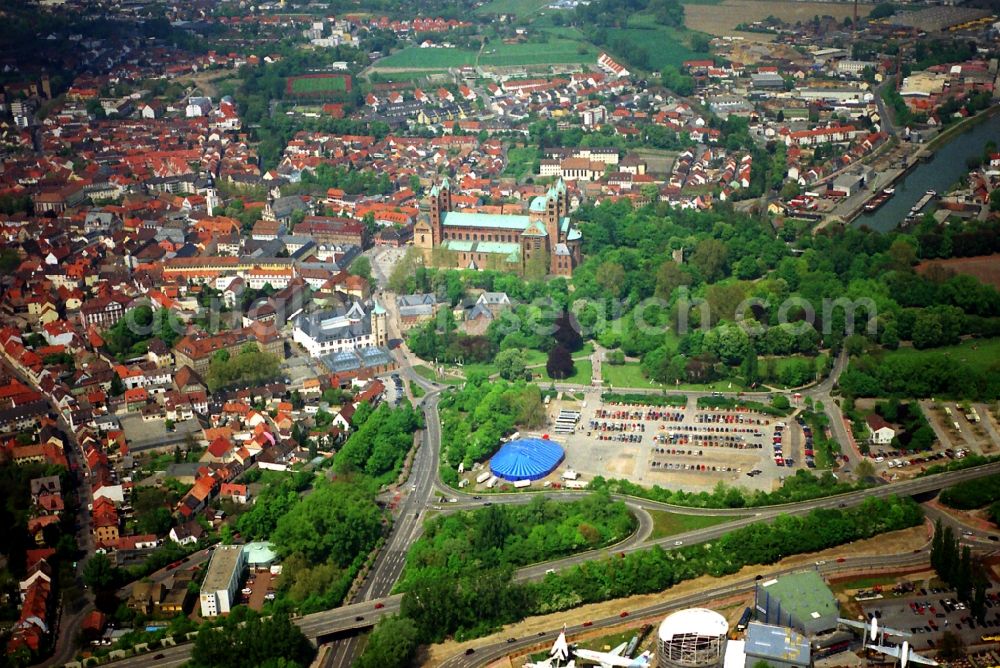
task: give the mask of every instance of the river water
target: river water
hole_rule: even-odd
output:
[[[931,160],[920,164],[895,184],[895,194],[875,212],[863,213],[852,222],[853,226],[867,226],[880,232],[886,232],[893,229],[903,222],[913,205],[930,189],[942,194],[960,180],[968,171],[966,160],[971,157],[982,155],[986,142],[992,140],[1000,146],[1000,114],[995,114],[985,121],[957,135],[938,149]]]

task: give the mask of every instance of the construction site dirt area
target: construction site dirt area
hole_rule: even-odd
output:
[[[731,35],[735,33],[749,40],[772,41],[776,36],[769,34],[735,32],[735,27],[740,24],[749,24],[773,16],[791,24],[809,21],[816,16],[831,16],[839,22],[848,17],[853,17],[854,7],[852,3],[798,2],[775,0],[724,0],[717,4],[684,4],[685,24],[688,28],[714,35]],[[867,16],[874,5],[859,3],[857,10],[859,17]]]

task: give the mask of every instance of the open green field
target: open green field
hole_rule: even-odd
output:
[[[574,360],[575,374],[560,382],[584,385],[590,385],[592,381],[593,369],[592,362],[588,359],[584,360]]]
[[[885,359],[904,357],[946,355],[958,361],[974,366],[987,366],[996,362],[1000,357],[1000,338],[993,339],[972,339],[966,340],[957,345],[919,350],[908,347],[901,347],[897,350],[885,353]]]
[[[649,380],[644,376],[639,363],[628,363],[621,365],[612,365],[604,362],[601,366],[602,379],[606,388],[609,384],[612,388],[659,388],[662,384]]]
[[[484,373],[488,376],[492,376],[497,375],[498,371],[495,365],[486,361],[485,363],[467,363],[460,367],[456,366],[452,368],[458,372],[463,373],[467,378],[470,374],[479,372]],[[531,367],[540,365],[544,366],[547,359],[547,354],[538,350],[526,349],[522,351],[525,358],[527,367]]]
[[[387,73],[378,71],[378,62],[373,73],[379,75],[372,81],[385,82],[415,81],[435,76],[439,77],[443,76],[447,76],[441,69],[431,70],[410,70]]]
[[[476,9],[475,13],[480,14],[514,14],[521,17],[538,12],[548,4],[550,0],[493,0]]]
[[[413,367],[414,371],[419,375],[428,380],[451,385],[461,385],[463,381],[454,378],[438,376],[433,369],[425,365],[418,365]]]
[[[668,391],[712,391],[733,392],[746,391],[750,388],[745,386],[741,380],[736,378],[725,378],[708,383],[671,385],[665,386],[660,383],[650,380],[643,375],[639,363],[629,362],[623,365],[612,365],[604,362],[601,367],[602,379],[606,388],[616,391],[625,388],[647,388],[658,389],[662,388]]]
[[[658,510],[650,510],[649,513],[653,520],[653,529],[651,539],[661,538],[709,527],[734,520],[740,516],[713,516],[691,515]]]
[[[669,64],[681,68],[683,61],[700,57],[706,57],[706,54],[697,54],[688,47],[688,36],[678,30],[662,26],[648,26],[608,29],[608,43],[612,45],[620,42],[627,43],[630,47],[644,50],[648,56],[649,69],[658,70]],[[627,53],[615,53],[628,63]]]
[[[444,69],[466,65],[471,65],[475,63],[476,53],[470,50],[458,49],[430,48],[422,49],[413,45],[376,62],[378,69],[397,68],[432,69]]]
[[[302,76],[289,77],[286,82],[286,87],[291,94],[309,95],[319,93],[344,92],[348,90],[348,80],[347,76],[333,75],[308,75]]]
[[[480,66],[513,66],[559,64],[591,63],[596,59],[598,52],[595,47],[585,42],[568,39],[555,38],[545,42],[531,42],[516,44],[489,44],[484,49],[479,61]]]
[[[512,147],[508,150],[507,155],[508,163],[504,170],[503,175],[518,178],[531,174],[535,161],[539,159],[539,152],[537,148],[533,146],[528,146],[524,147]]]

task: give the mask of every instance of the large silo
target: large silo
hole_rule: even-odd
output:
[[[693,608],[676,612],[666,617],[659,627],[657,649],[658,665],[662,668],[714,668],[723,665],[727,637],[729,626],[725,618],[717,612],[701,608]]]

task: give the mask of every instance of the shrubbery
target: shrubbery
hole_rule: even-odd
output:
[[[677,583],[703,575],[721,576],[734,573],[746,565],[772,563],[791,554],[814,551],[920,524],[924,513],[913,499],[892,497],[885,499],[869,499],[852,509],[817,509],[802,517],[779,516],[772,524],[759,523],[728,533],[710,544],[701,544],[670,551],[658,547],[604,560],[586,562],[534,583],[512,584],[512,567],[485,568],[460,576],[443,570],[429,571],[406,590],[400,612],[415,622],[421,642],[437,642],[452,634],[458,639],[485,635],[501,625],[516,622],[531,614],[544,614],[619,597],[662,591]]]
[[[504,381],[490,382],[481,377],[470,379],[461,390],[444,398],[440,404],[440,416],[442,424],[442,441],[441,476],[447,484],[457,484],[456,468],[463,462],[467,470],[476,462],[483,461],[499,447],[501,438],[515,430],[515,425],[538,427],[544,422],[544,409],[540,388],[522,381],[512,384]]]
[[[961,510],[969,510],[984,507],[1000,500],[1000,474],[966,481],[943,490],[940,495],[940,501],[946,505]]]
[[[751,492],[719,482],[712,492],[686,492],[682,490],[671,490],[656,486],[648,488],[626,480],[608,479],[597,475],[588,487],[593,490],[606,490],[614,494],[623,494],[681,506],[708,508],[731,508],[754,507],[796,502],[855,491],[867,487],[861,483],[856,485],[840,482],[828,471],[818,477],[807,470],[801,469],[787,478],[781,488],[772,492],[755,491]]]
[[[411,548],[407,556],[407,567],[398,589],[405,591],[425,577],[446,574],[452,576],[470,575],[483,568],[529,565],[614,543],[624,539],[634,531],[637,523],[623,502],[615,502],[606,493],[590,495],[578,501],[562,502],[535,497],[526,505],[496,505],[477,510],[446,515],[426,522],[424,534]]]
[[[606,392],[602,394],[602,400],[606,403],[615,403],[630,404],[663,407],[684,407],[687,403],[687,396],[682,394],[666,395],[635,394]]]

